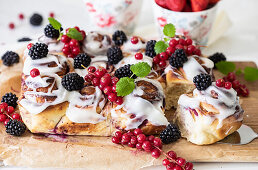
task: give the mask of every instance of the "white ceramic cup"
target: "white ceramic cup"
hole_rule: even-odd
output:
[[[90,19],[91,24],[95,30],[100,31],[102,31],[108,33],[112,33],[116,30],[122,30],[129,34],[133,32],[136,25],[137,21],[141,8],[142,4],[142,0],[84,0]]]
[[[215,19],[217,7],[218,6],[217,4],[211,8],[203,11],[197,12],[177,12],[173,11],[163,8],[156,4],[154,0],[152,0],[153,1],[154,17],[155,23],[161,36],[163,35],[163,29],[164,25],[168,23],[172,23],[176,28],[176,34],[185,36],[191,38],[196,41],[200,44],[202,45],[206,45]]]

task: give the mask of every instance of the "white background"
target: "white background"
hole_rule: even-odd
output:
[[[33,38],[42,33],[44,27],[33,27],[29,25],[28,17],[34,12],[37,12],[43,15],[45,20],[44,25],[47,23],[47,19],[49,12],[53,11],[55,14],[57,19],[62,22],[63,25],[70,26],[79,26],[87,31],[91,30],[90,22],[87,16],[84,4],[82,0],[0,0],[0,55],[7,50],[14,50],[20,46],[25,45],[22,43],[17,44],[17,39],[26,36]],[[232,22],[232,27],[221,37],[214,43],[203,52],[208,55],[217,52],[217,51],[222,52],[226,55],[229,60],[238,61],[254,61],[258,64],[258,0],[222,0],[219,7],[219,11],[224,10],[227,14]],[[137,34],[142,35],[146,38],[157,37],[157,33],[154,24],[151,3],[155,0],[144,0],[143,7],[141,14],[139,17],[139,22],[136,30]],[[228,169],[240,170],[244,169],[253,170],[258,169],[258,163],[195,163],[195,170],[202,170]],[[10,30],[7,25],[11,22],[14,22],[16,26],[15,30]],[[25,20],[21,22],[18,18],[19,13],[25,13]],[[156,169],[164,169],[164,167],[157,167]]]

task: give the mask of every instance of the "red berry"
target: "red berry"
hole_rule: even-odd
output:
[[[170,162],[166,167],[167,170],[174,170],[174,168],[176,164],[172,162]]]
[[[136,147],[136,145],[131,143],[130,141],[128,144],[129,147],[134,148]]]
[[[235,89],[239,88],[240,84],[241,83],[237,80],[234,80],[232,83],[232,87]]]
[[[70,49],[70,47],[69,43],[65,43],[63,48],[67,48]]]
[[[96,68],[94,66],[90,66],[89,68],[88,66],[88,70],[90,73],[94,73],[96,70]]]
[[[144,143],[142,142],[146,141],[146,136],[143,134],[139,134],[138,136],[137,134],[137,139],[139,143]]]
[[[116,92],[116,85],[113,85],[112,87],[112,91],[115,92]]]
[[[117,77],[112,77],[111,83],[112,85],[116,85],[119,80]]]
[[[229,73],[228,73],[227,77],[228,81],[233,82],[236,78],[236,77],[235,73],[231,72]]]
[[[4,109],[6,110],[8,106],[8,104],[4,102],[0,104],[3,105]]]
[[[160,61],[159,56],[155,56],[153,59],[153,63],[156,64],[158,64]]]
[[[91,82],[93,80],[94,76],[95,75],[89,74],[87,74],[84,78],[86,82]]]
[[[86,35],[85,31],[83,30],[80,31],[83,37],[83,41],[85,39]]]
[[[34,77],[32,78],[39,76],[40,74],[39,70],[37,68],[33,68],[30,72],[31,77]]]
[[[78,31],[80,32],[80,28],[77,26],[73,27]]]
[[[161,154],[159,150],[155,148],[155,150],[154,148],[151,152],[152,157],[156,158],[156,159],[160,157]]]
[[[138,60],[142,60],[143,58],[143,54],[141,53],[136,53],[135,55],[135,59]]]
[[[166,61],[160,61],[159,64],[160,67],[162,68],[166,66]]]
[[[67,28],[65,32],[68,33],[68,32],[70,28]]]
[[[240,85],[240,91],[242,96],[247,97],[249,95],[249,91],[248,88],[244,85]]]
[[[11,119],[6,119],[4,122],[5,127],[7,124],[10,120]]]
[[[151,135],[147,137],[147,140],[151,142],[152,144],[155,138],[153,135]]]
[[[135,136],[139,136],[137,135],[142,134],[142,130],[138,128],[136,129],[135,129],[133,133],[134,133]]]
[[[192,45],[192,39],[187,39],[186,42],[187,45]]]
[[[0,114],[0,122],[4,122],[7,118],[8,117],[4,114]]]
[[[71,39],[69,43],[70,46],[73,47],[78,47],[79,45],[78,41],[74,39]]]
[[[92,79],[92,84],[95,86],[99,86],[100,84],[100,79],[96,77]]]
[[[170,158],[175,160],[177,157],[176,153],[173,151],[169,151],[167,154]]]
[[[99,69],[94,72],[96,73],[94,73],[96,77],[101,78],[103,76],[105,76],[103,75],[107,72],[105,71],[107,70],[100,68]]]
[[[153,141],[154,146],[161,148],[162,148],[162,142],[160,138],[156,137]]]
[[[19,19],[23,20],[24,18],[24,16],[21,12],[19,15]]]
[[[225,87],[227,89],[231,89],[232,85],[231,82],[225,82],[224,88]]]
[[[179,156],[176,160],[177,164],[181,166],[184,166],[186,162],[185,159],[184,159],[180,157]]]
[[[139,40],[138,41],[138,37],[133,36],[131,39],[131,43],[133,44],[137,44]]]
[[[142,145],[142,148],[147,152],[151,152],[152,148],[152,146],[150,142],[148,141],[144,141]]]
[[[171,39],[169,42],[169,46],[172,47],[176,47],[174,46],[178,45],[179,42],[175,39]]]
[[[13,106],[8,106],[7,109],[8,114],[12,114],[14,111],[14,110]]]
[[[80,48],[78,47],[76,47],[72,49],[72,55],[73,53],[76,57],[80,52]]]
[[[50,17],[54,18],[54,16],[55,16],[53,12],[50,12],[49,15]]]
[[[123,134],[122,133],[121,131],[116,131],[115,133],[115,137],[119,138],[120,139],[121,139]]]
[[[175,164],[173,168],[173,170],[182,170],[182,168],[180,166]]]
[[[135,135],[130,131],[128,131],[127,134],[132,137],[133,136]]]
[[[71,53],[72,54],[68,54],[67,57],[70,58],[74,58],[75,56],[75,55]]]
[[[66,55],[72,54],[71,53],[70,48],[65,48],[65,46],[62,50],[62,52]]]
[[[194,54],[200,56],[201,56],[201,52],[200,49],[195,49]]]
[[[71,39],[71,38],[66,35],[62,35],[61,40],[61,42],[65,43],[69,43]]]
[[[169,57],[167,53],[166,52],[162,52],[161,54],[160,52],[160,58],[159,56],[160,60],[166,61],[168,58]]]
[[[183,39],[179,39],[179,44],[184,45],[182,46],[187,45],[185,40]]]
[[[34,44],[30,43],[27,45],[27,49],[30,49],[33,45]]]
[[[171,55],[175,52],[175,48],[170,46],[166,49],[166,53],[169,55]]]
[[[220,87],[224,87],[225,82],[224,81],[223,79],[220,79],[216,80],[216,86]]]
[[[170,161],[168,159],[164,159],[162,162],[163,165],[166,166],[170,164]]]
[[[117,105],[121,105],[123,103],[123,99],[120,95],[119,98],[118,96],[115,102]]]
[[[112,102],[115,102],[117,98],[117,95],[115,93],[111,93],[108,95],[108,99]]]
[[[180,44],[178,44],[178,46],[177,44],[175,48],[178,49],[184,49],[184,46]]]
[[[108,94],[112,93],[112,87],[111,86],[107,86],[103,88],[103,92],[108,95]]]
[[[119,144],[120,143],[120,139],[116,137],[112,137],[112,142],[116,144]]]
[[[142,147],[142,143],[138,143],[137,142],[136,147],[138,150],[143,150]]]
[[[186,48],[188,49],[186,50],[188,55],[192,55],[194,52],[196,48],[194,47],[196,46],[190,45]]]
[[[184,168],[186,169],[184,170],[192,170],[193,168],[193,164],[190,162],[188,162],[186,163]]]
[[[9,27],[10,29],[14,29],[15,27],[14,23],[9,23]]]
[[[126,143],[128,143],[130,141],[131,137],[129,134],[126,133],[122,135],[122,141]]]
[[[111,77],[109,76],[103,76],[100,80],[100,85],[101,83],[103,87],[105,87],[111,85]],[[110,86],[110,90],[113,90],[111,88]]]
[[[0,104],[0,113],[3,113],[5,110],[5,106],[2,104]]]
[[[131,136],[131,138],[130,143],[131,143],[135,145],[137,144],[137,137],[135,136]]]
[[[15,119],[19,120],[20,119],[20,115],[18,113],[14,113],[12,116],[13,119]]]

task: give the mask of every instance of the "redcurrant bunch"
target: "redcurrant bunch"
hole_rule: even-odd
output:
[[[0,104],[0,122],[4,122],[4,126],[5,125],[9,122],[10,119],[18,119],[16,120],[21,121],[21,119],[20,114],[16,113],[15,114],[15,110],[13,106],[8,106],[8,104],[3,102],[3,103]]]

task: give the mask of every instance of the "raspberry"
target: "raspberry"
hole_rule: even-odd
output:
[[[212,82],[211,81],[211,76],[208,74],[207,74],[202,73],[198,75],[193,78],[193,81],[196,87],[199,91],[204,90],[205,90],[210,86]]]
[[[19,121],[15,119],[16,120],[11,120],[7,123],[5,127],[6,127],[6,133],[16,136],[20,136],[25,132],[26,128],[25,124],[20,121]]]
[[[181,134],[178,127],[174,124],[170,124],[166,127],[167,128],[160,133],[160,137],[161,141],[165,144],[167,144],[177,141],[180,137],[181,139]]]
[[[111,47],[113,48],[109,48],[107,52],[108,62],[110,64],[117,64],[121,59],[122,61],[123,55],[121,49],[118,47]]]
[[[30,17],[30,24],[34,26],[38,26],[41,25],[42,21],[43,21],[43,17],[39,14],[36,13],[34,14]]]
[[[114,75],[118,78],[121,79],[119,78],[126,77],[131,77],[131,76],[133,73],[130,68],[131,65],[129,64],[125,65],[124,66],[119,68],[116,70]],[[135,75],[133,75],[132,78],[135,79],[138,77]]]
[[[112,36],[112,40],[114,41],[115,45],[119,46],[123,45],[123,43],[127,41],[127,39],[126,35],[123,31],[119,30],[117,30]]]
[[[216,68],[216,65],[215,64],[221,61],[226,61],[226,58],[224,54],[222,53],[218,53],[218,52],[214,54],[210,56],[209,55],[209,59],[213,61],[214,63],[214,68]]]
[[[48,46],[46,44],[42,43],[37,43],[33,45],[32,46],[29,50],[29,54],[28,52],[29,56],[33,59],[32,60],[40,59],[46,57],[48,53]]]
[[[76,73],[69,73],[67,74],[62,78],[61,83],[64,88],[69,91],[80,90],[84,87],[84,81],[83,77],[82,77]]]
[[[177,49],[172,55],[169,60],[170,65],[177,68],[183,67],[183,65],[188,59],[184,50],[182,49]]]
[[[84,67],[88,67],[90,65],[91,61],[91,57],[85,53],[80,53],[82,54],[78,54],[74,59],[74,66],[75,70],[76,68],[80,69],[84,69]]]
[[[1,102],[3,103],[4,102],[8,104],[8,106],[13,106],[11,107],[16,108],[17,104],[18,97],[16,97],[16,95],[12,93],[6,93],[2,98]]]
[[[156,42],[155,40],[151,40],[147,42],[146,47],[145,55],[146,55],[152,58],[156,56],[156,53],[154,49]]]
[[[3,64],[7,66],[11,66],[15,63],[19,63],[19,55],[16,53],[12,51],[7,51],[1,58],[3,62]]]
[[[46,37],[53,38],[58,38],[59,36],[59,30],[57,30],[50,24],[48,24],[44,29],[44,33]],[[64,30],[62,28],[61,27],[60,31]]]

